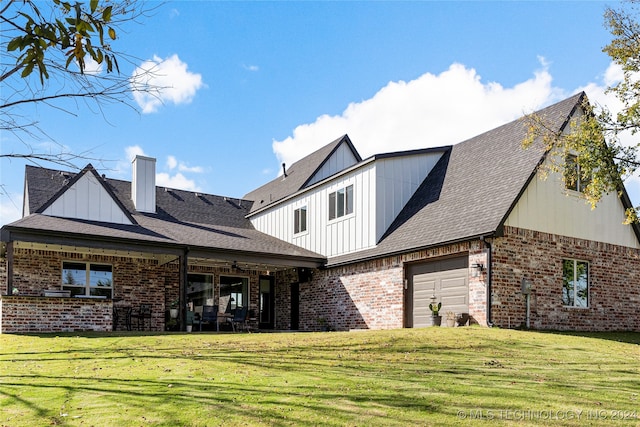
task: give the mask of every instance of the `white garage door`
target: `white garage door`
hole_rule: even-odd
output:
[[[445,268],[459,265],[465,263],[467,258],[452,262],[448,262],[443,265],[420,265],[409,269],[410,274],[409,278],[412,301],[407,305],[411,310],[409,326],[418,327],[432,326],[431,311],[428,306],[433,300],[434,294],[437,302],[442,302],[441,314],[446,320],[446,313],[450,311],[457,313],[468,313],[469,294],[468,279],[468,267],[458,268],[441,271],[431,271],[435,268]],[[442,325],[446,325],[447,321],[443,320]]]

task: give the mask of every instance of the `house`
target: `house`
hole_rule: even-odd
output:
[[[152,328],[163,331],[169,323],[166,309],[179,300],[181,326],[188,313],[216,303],[231,310],[247,305],[256,328],[318,330],[329,327],[338,330],[379,329],[431,326],[430,302],[442,303],[441,314],[451,313],[462,324],[569,330],[640,330],[640,228],[624,224],[625,209],[632,206],[626,193],[606,195],[594,210],[584,201],[579,188],[568,188],[557,173],[541,180],[540,165],[549,160],[540,143],[523,150],[526,127],[520,119],[452,146],[379,154],[363,160],[346,135],[287,167],[281,176],[244,196],[242,200],[155,187],[153,158],[134,159],[132,183],[102,177],[90,165],[77,174],[26,167],[24,218],[2,228],[6,290],[0,301],[2,331],[112,329],[114,307],[152,304]],[[560,132],[570,132],[570,121],[582,113],[583,92],[537,112]],[[72,297],[60,297],[59,292],[70,292]]]

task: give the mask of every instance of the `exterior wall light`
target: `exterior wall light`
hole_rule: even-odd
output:
[[[485,267],[484,264],[480,263],[473,263],[475,264],[471,264],[472,273],[472,277],[478,277],[485,271]]]

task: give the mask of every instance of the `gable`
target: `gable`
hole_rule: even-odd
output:
[[[335,174],[334,170],[349,163],[349,155],[340,148],[346,147],[359,163],[361,158],[346,134],[289,166],[284,165],[287,173],[246,194],[242,199],[253,201],[250,214],[274,205],[310,185],[309,182],[317,177],[327,174]],[[315,184],[320,180],[314,180]]]
[[[39,213],[46,215],[66,218],[87,220],[129,225],[134,223],[128,214],[107,190],[97,175],[85,168],[75,179],[68,182],[68,187],[63,189],[60,193],[40,209]]]
[[[325,161],[323,165],[317,170],[305,184],[305,187],[323,180],[333,175],[354,165],[360,161],[354,152],[352,146],[349,144],[343,143],[338,146]]]
[[[621,199],[614,192],[604,195],[594,210],[580,192],[565,189],[563,180],[559,173],[552,173],[545,179],[541,178],[539,171],[535,178],[530,182],[506,220],[504,225],[560,235],[634,248],[640,248],[638,240],[631,225],[623,224],[626,218],[624,206]]]

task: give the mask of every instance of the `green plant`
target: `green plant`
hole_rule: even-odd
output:
[[[429,307],[431,311],[433,316],[438,316],[439,314],[439,310],[441,309],[442,305],[441,301],[436,304],[432,303],[429,304]]]

